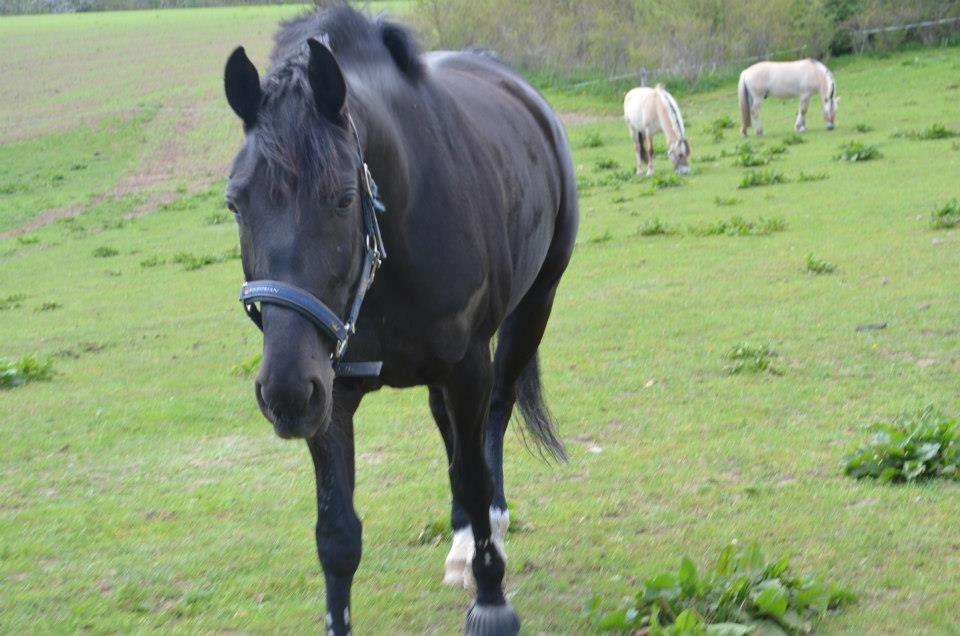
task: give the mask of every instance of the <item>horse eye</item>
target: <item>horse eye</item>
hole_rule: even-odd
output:
[[[228,200],[224,202],[226,206],[234,215],[238,215],[238,211],[236,207],[236,206],[232,200]]]
[[[338,211],[345,211],[349,209],[353,204],[356,196],[352,193],[347,193],[341,197],[337,204]]]

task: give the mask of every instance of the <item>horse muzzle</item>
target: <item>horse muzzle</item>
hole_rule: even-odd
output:
[[[311,379],[294,383],[266,383],[259,377],[255,384],[256,399],[263,415],[273,425],[275,433],[283,439],[304,438],[312,437],[324,431],[329,425],[331,417],[331,402],[319,379]]]
[[[688,176],[691,172],[690,167],[686,165],[681,165],[676,168],[676,173],[683,176]]]

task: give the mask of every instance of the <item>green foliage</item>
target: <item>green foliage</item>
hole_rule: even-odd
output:
[[[793,145],[797,145],[801,144],[806,143],[806,139],[800,133],[794,132],[789,134],[784,138],[783,143],[788,146]]]
[[[734,216],[729,219],[721,220],[700,226],[691,226],[689,230],[690,234],[698,236],[711,236],[715,235],[736,236],[760,236],[782,231],[786,229],[786,222],[781,219],[766,219],[762,217],[755,221],[746,219],[740,216]]]
[[[0,298],[0,311],[4,311],[19,308],[23,300],[27,298],[26,294],[19,293],[10,295],[4,298]]]
[[[165,264],[166,260],[156,255],[140,261],[140,266],[143,268],[150,268]]]
[[[825,180],[829,178],[829,175],[825,173],[806,173],[801,171],[798,178],[798,182],[813,182]]]
[[[602,234],[592,237],[588,241],[588,243],[593,244],[597,244],[609,242],[613,237],[612,233],[608,230],[605,230]]]
[[[858,479],[868,477],[877,479],[882,482],[911,482],[937,477],[960,480],[960,432],[957,419],[946,417],[930,406],[915,413],[902,414],[889,423],[877,423],[868,428],[873,434],[868,442],[858,447],[844,458],[843,465],[846,474]]]
[[[107,258],[115,256],[120,253],[118,249],[108,246],[101,246],[93,250],[92,255],[96,258]]]
[[[34,310],[37,312],[43,312],[56,310],[61,308],[64,306],[60,303],[52,301],[48,301],[43,303]]]
[[[786,183],[786,179],[783,174],[776,170],[772,169],[748,172],[742,179],[737,189],[745,189],[755,187],[759,187]]]
[[[447,518],[438,518],[426,524],[420,531],[415,541],[415,545],[427,545],[436,547],[452,537],[452,530],[450,522]]]
[[[215,254],[197,255],[186,252],[179,252],[172,257],[171,262],[183,265],[183,269],[188,271],[200,269],[209,265],[221,263],[231,260],[240,258],[239,248],[235,247],[220,254]]]
[[[757,148],[749,142],[745,142],[738,145],[735,151],[735,156],[734,165],[741,167],[756,167],[765,165],[770,162],[770,155],[759,153]]]
[[[603,146],[603,140],[599,133],[595,132],[592,132],[587,134],[583,137],[578,145],[581,148],[597,148]]]
[[[905,133],[908,138],[919,140],[933,140],[953,138],[960,136],[960,132],[948,128],[941,123],[935,123],[927,128],[919,131],[912,131]]]
[[[17,237],[17,242],[22,245],[29,245],[36,244],[40,242],[39,236],[33,235],[22,235]]]
[[[831,273],[835,271],[836,267],[833,263],[817,257],[812,253],[808,253],[805,260],[805,268],[807,272],[819,275]]]
[[[20,386],[29,382],[48,381],[53,377],[54,373],[52,360],[31,355],[27,355],[17,359],[0,358],[0,389],[8,389]]]
[[[596,169],[601,171],[606,170],[620,170],[620,164],[616,161],[612,159],[606,158],[598,160],[595,164]]]
[[[726,372],[731,375],[753,374],[766,373],[778,376],[784,374],[778,367],[774,366],[774,360],[780,356],[767,345],[754,345],[743,343],[731,349],[725,356],[729,363],[725,368]]]
[[[951,229],[960,226],[960,200],[954,198],[931,213],[930,224],[931,229]]]
[[[758,634],[782,634],[795,635],[812,634],[828,612],[856,601],[856,597],[836,584],[809,577],[802,578],[792,574],[787,557],[768,562],[756,542],[742,548],[735,541],[723,549],[715,565],[699,572],[692,559],[683,556],[676,572],[663,572],[646,580],[643,588],[625,608],[608,612],[602,611],[600,598],[594,598],[584,610],[594,627],[600,631],[658,636],[690,636],[705,635],[744,636]]]
[[[231,375],[238,377],[247,378],[252,376],[257,371],[262,360],[262,351],[233,366],[230,371]]]
[[[834,156],[835,160],[854,162],[860,162],[878,159],[883,156],[875,145],[870,145],[857,141],[851,141],[840,147],[840,154]]]
[[[722,207],[734,206],[738,203],[738,199],[733,196],[723,196],[717,195],[714,200],[716,205]]]
[[[862,123],[858,123],[854,128],[856,132],[861,133],[870,133],[873,129],[872,127],[866,124]]]
[[[231,220],[232,216],[230,212],[221,210],[213,213],[207,216],[204,221],[206,225],[217,225],[225,223]]]
[[[654,175],[652,182],[654,188],[659,190],[662,189],[678,187],[684,185],[684,179],[675,173],[659,173]]]
[[[723,140],[724,136],[724,130],[735,128],[735,122],[729,115],[725,115],[714,120],[708,125],[707,129],[713,136],[715,142],[719,142]]]
[[[642,236],[666,236],[676,234],[677,230],[673,227],[661,222],[659,218],[655,218],[650,220],[645,221],[638,230],[638,234]]]

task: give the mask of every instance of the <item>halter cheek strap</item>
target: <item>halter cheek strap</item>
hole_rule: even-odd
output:
[[[376,272],[387,256],[378,221],[378,214],[385,211],[378,189],[364,160],[358,132],[349,113],[347,119],[353,131],[357,146],[362,185],[360,196],[365,248],[365,257],[348,315],[345,321],[320,300],[304,289],[275,280],[258,280],[245,282],[241,289],[240,300],[249,318],[262,332],[263,328],[261,310],[256,306],[257,302],[277,305],[293,309],[308,319],[323,333],[336,343],[332,358],[335,373],[337,377],[376,377],[380,374],[382,362],[348,362],[342,360],[351,336],[355,333],[357,320],[366,294],[373,282]]]

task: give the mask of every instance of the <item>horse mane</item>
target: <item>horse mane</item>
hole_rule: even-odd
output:
[[[836,85],[834,77],[832,73],[823,63],[818,60],[810,58],[815,65],[823,74],[827,80],[829,89],[828,99],[832,99],[835,97]]]
[[[672,96],[667,92],[662,84],[657,84],[655,89],[659,97],[667,110],[673,131],[680,141],[685,139],[685,131],[683,121],[678,106]]]
[[[292,194],[301,185],[308,184],[313,195],[335,186],[337,177],[336,162],[329,160],[349,150],[353,142],[344,120],[333,126],[317,109],[307,71],[310,57],[308,38],[320,39],[333,53],[345,75],[361,74],[368,70],[383,70],[396,72],[412,81],[420,79],[425,72],[416,40],[406,28],[381,19],[372,20],[348,6],[338,6],[330,9],[315,11],[282,23],[274,38],[275,45],[271,55],[271,66],[261,83],[264,94],[254,132],[267,166],[267,177],[273,192]]]

